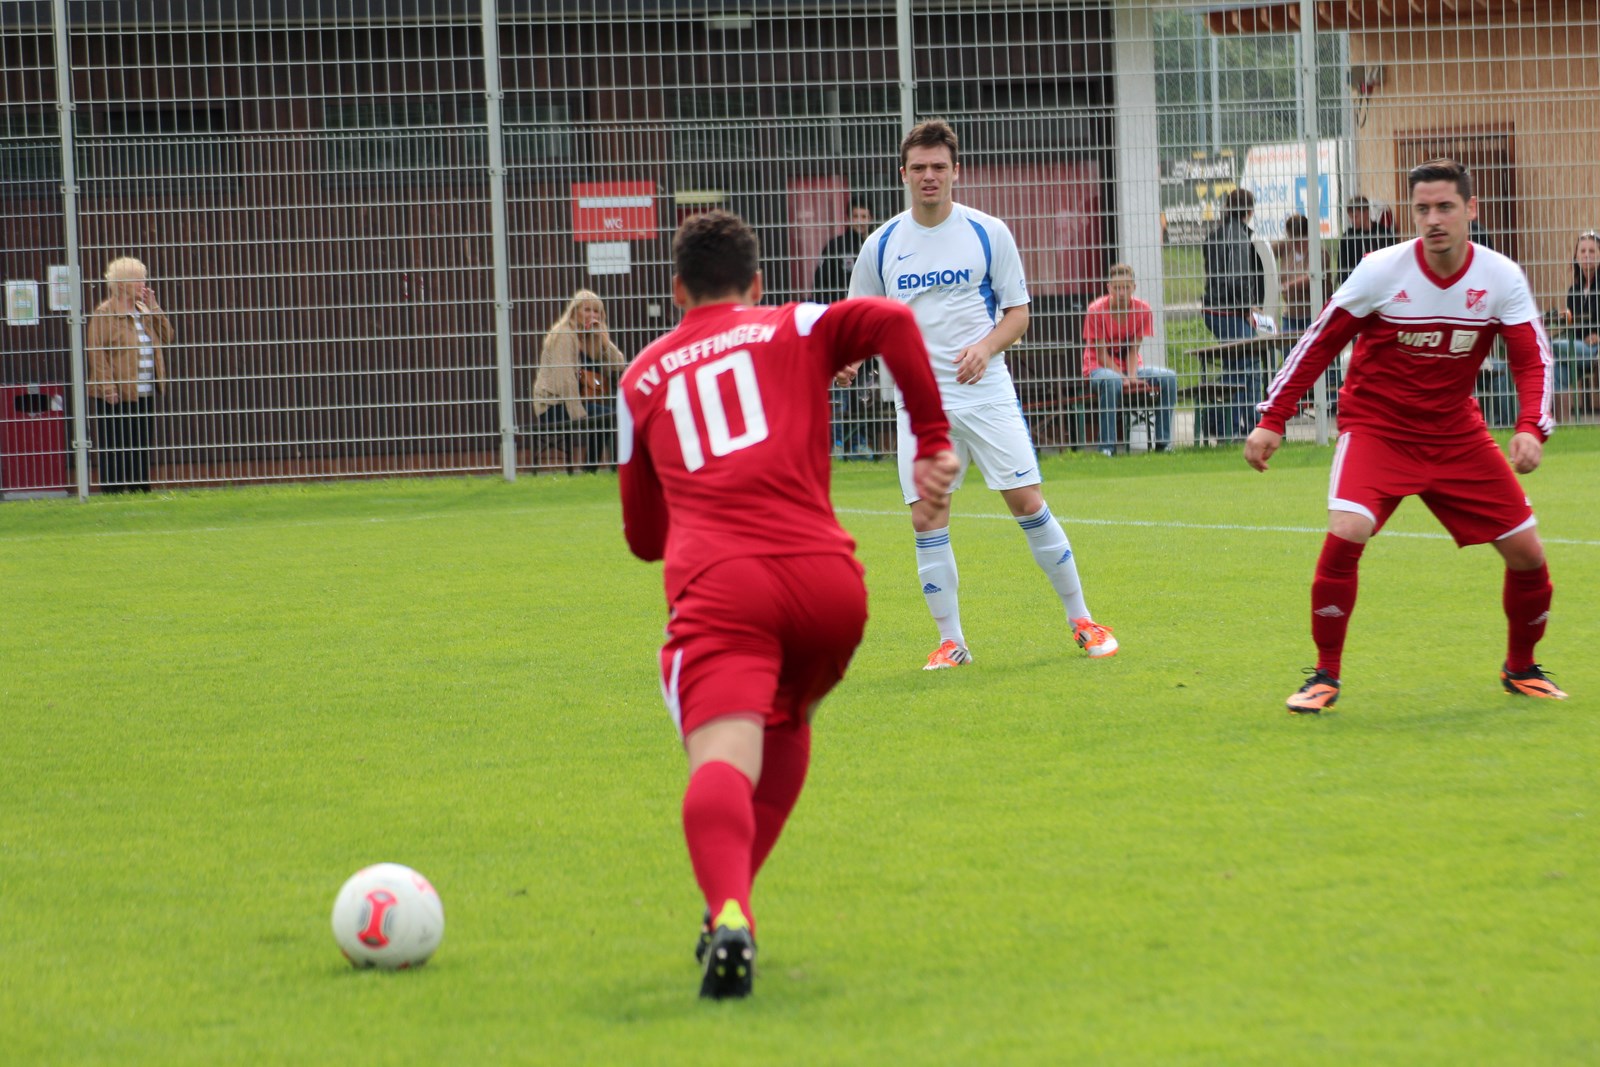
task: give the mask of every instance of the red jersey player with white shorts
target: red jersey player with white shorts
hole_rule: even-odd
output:
[[[669,619],[660,661],[662,693],[686,747],[690,776],[683,803],[684,836],[708,912],[697,953],[705,964],[700,996],[718,999],[749,994],[755,951],[750,888],[799,796],[809,763],[810,720],[818,704],[842,677],[865,629],[866,591],[853,540],[838,524],[829,500],[832,378],[845,365],[880,354],[900,384],[918,441],[915,475],[923,493],[945,496],[959,468],[923,341],[912,313],[883,299],[761,307],[756,236],[742,220],[724,211],[686,220],[674,241],[674,300],[687,311],[679,327],[642,350],[620,381],[618,461],[625,536],[635,556],[663,560]]]
[[[1460,546],[1492,543],[1506,562],[1502,599],[1508,622],[1507,655],[1500,674],[1503,687],[1510,694],[1560,699],[1565,697],[1534,660],[1534,648],[1545,632],[1553,592],[1532,509],[1515,475],[1535,471],[1554,423],[1550,414],[1553,365],[1550,346],[1522,269],[1511,259],[1469,241],[1468,228],[1478,209],[1467,169],[1450,160],[1436,160],[1413,168],[1408,178],[1418,239],[1370,253],[1358,264],[1273,378],[1258,424],[1245,443],[1246,462],[1264,472],[1301,397],[1353,338],[1356,344],[1339,401],[1339,431],[1329,489],[1329,528],[1311,587],[1311,626],[1319,657],[1305,684],[1286,701],[1290,711],[1316,713],[1339,699],[1342,649],[1357,593],[1359,560],[1367,543],[1406,496],[1419,496]],[[1507,461],[1489,434],[1473,395],[1478,370],[1499,337],[1504,342],[1520,403]]]

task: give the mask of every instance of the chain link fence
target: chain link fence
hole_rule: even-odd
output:
[[[1030,332],[1008,355],[1039,448],[1121,451],[1227,443],[1243,432],[1266,375],[1364,246],[1409,238],[1404,173],[1423,158],[1449,154],[1472,166],[1481,192],[1481,240],[1520,260],[1544,306],[1560,360],[1561,416],[1594,417],[1596,325],[1584,318],[1583,233],[1597,221],[1591,157],[1600,122],[1600,32],[1592,2],[1218,5],[796,1],[786,5],[620,0],[413,0],[387,4],[326,0],[27,0],[0,5],[0,221],[7,310],[0,363],[0,492],[7,496],[397,474],[581,470],[611,463],[612,391],[621,362],[677,320],[670,298],[670,237],[680,219],[713,206],[738,211],[759,231],[768,300],[834,299],[858,233],[903,209],[896,150],[902,131],[926,116],[949,118],[963,141],[957,199],[1003,218],[1018,237],[1033,299]],[[1247,338],[1213,335],[1202,316],[1203,250],[1229,191],[1251,189],[1262,297]],[[146,291],[173,327],[158,368],[105,369],[85,349],[90,318],[114,293],[102,276],[122,256],[143,262]],[[1083,318],[1116,264],[1128,264],[1152,312],[1150,338],[1128,355],[1127,379],[1084,373]],[[891,406],[869,377],[835,396],[837,453],[867,459],[893,450]],[[551,330],[580,293],[603,308],[608,340],[550,350]],[[1323,441],[1336,425],[1335,371],[1290,432]],[[1479,384],[1490,424],[1508,425],[1514,403],[1504,366],[1491,359]],[[1138,381],[1137,364],[1176,372],[1175,398]]]

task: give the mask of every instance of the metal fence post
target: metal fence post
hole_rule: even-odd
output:
[[[1323,263],[1323,242],[1321,234],[1320,129],[1316,13],[1312,0],[1300,0],[1301,27],[1298,42],[1299,68],[1297,72],[1298,95],[1301,103],[1306,160],[1306,207],[1310,281],[1309,305],[1314,319],[1321,313],[1327,284]],[[1316,444],[1327,445],[1329,438],[1327,375],[1318,375],[1313,387],[1313,400]],[[1330,220],[1336,216],[1330,204]]]
[[[488,175],[490,192],[494,319],[502,474],[507,481],[516,481],[517,451],[510,314],[508,230],[502,116],[503,93],[501,80],[496,1],[482,0],[481,5],[488,150]]]
[[[902,138],[916,124],[916,88],[911,9],[911,0],[896,0],[896,28]],[[907,210],[912,204],[910,188],[906,187],[903,192]]]
[[[69,355],[73,414],[71,447],[74,455],[75,483],[78,499],[86,499],[89,493],[87,401],[84,367],[83,329],[85,318],[83,306],[83,284],[78,237],[78,218],[74,142],[74,107],[67,26],[66,0],[55,0],[52,6],[62,182],[62,208],[65,251],[69,275],[70,297],[69,322]]]

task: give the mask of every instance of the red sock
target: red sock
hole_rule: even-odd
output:
[[[780,835],[803,787],[809,765],[811,729],[808,723],[795,728],[786,727],[770,728],[765,731],[762,772],[754,794],[755,829],[751,860],[751,878],[753,882]]]
[[[1534,665],[1534,648],[1545,633],[1553,592],[1547,565],[1543,563],[1533,570],[1506,570],[1503,592],[1503,605],[1508,624],[1507,669],[1512,672],[1526,671]]]
[[[728,899],[736,900],[750,919],[751,851],[755,825],[751,782],[742,772],[724,761],[705,762],[691,777],[683,801],[684,832],[695,876],[714,917]]]
[[[1366,545],[1346,540],[1329,533],[1326,537],[1317,564],[1311,590],[1311,626],[1313,639],[1318,651],[1317,668],[1336,678],[1340,677],[1342,654],[1349,622],[1357,598],[1359,561]]]

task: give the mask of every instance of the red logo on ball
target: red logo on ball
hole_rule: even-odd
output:
[[[358,935],[358,939],[364,944],[373,948],[382,948],[388,945],[389,940],[383,929],[384,919],[388,911],[398,903],[397,898],[387,889],[375,889],[365,895],[369,908],[369,916],[365,927]]]

